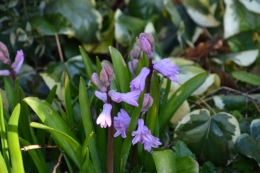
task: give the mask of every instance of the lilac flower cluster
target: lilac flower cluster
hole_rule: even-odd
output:
[[[112,101],[117,103],[124,102],[128,104],[133,106],[138,107],[138,100],[141,92],[145,91],[146,79],[152,72],[154,70],[158,71],[166,77],[175,82],[177,81],[176,76],[178,73],[178,67],[170,63],[170,59],[168,58],[152,64],[152,68],[143,67],[138,75],[134,74],[136,73],[137,65],[139,60],[142,56],[144,52],[150,60],[153,56],[154,44],[154,39],[152,35],[148,33],[141,33],[130,54],[131,62],[130,60],[128,64],[129,70],[135,77],[130,83],[130,92],[124,93],[120,93],[114,90],[110,90],[110,85],[114,78],[113,70],[110,66],[106,64],[101,71],[99,76],[95,72],[92,76],[92,82],[96,85],[99,91],[95,91],[95,96],[104,102],[103,109],[96,121],[102,128],[110,127],[113,123],[116,131],[114,138],[121,135],[122,139],[127,137],[127,131],[131,121],[129,114],[123,109],[118,112],[117,116],[113,117],[111,116],[112,106]],[[132,132],[133,139],[132,144],[134,145],[139,142],[144,145],[144,149],[151,152],[151,148],[158,148],[158,146],[162,144],[157,137],[153,136],[147,126],[145,126],[144,121],[142,117],[148,110],[153,104],[153,99],[148,92],[144,96],[140,118],[138,119],[138,123],[137,130]]]

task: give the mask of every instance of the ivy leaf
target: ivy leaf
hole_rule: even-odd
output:
[[[223,112],[219,113],[215,115],[211,116],[208,110],[203,109],[201,110],[197,110],[192,112],[183,118],[177,126],[175,130],[175,138],[184,141],[194,154],[195,153],[198,158],[203,161],[210,161],[217,165],[225,165],[231,157],[231,154],[234,150],[234,146],[237,138],[240,134],[240,130],[239,125],[236,119],[231,115],[227,113]]]

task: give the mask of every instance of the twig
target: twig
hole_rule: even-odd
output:
[[[22,148],[21,149],[22,151],[26,151],[34,149],[45,148],[59,148],[59,145],[53,145],[55,146],[49,145],[28,145],[30,146],[25,146]]]
[[[216,113],[204,100],[198,96],[196,96],[200,101],[201,102],[214,114],[216,114]]]
[[[54,166],[53,171],[52,173],[56,173],[56,170],[58,167],[62,162],[61,160],[63,155],[63,152],[61,152],[59,156],[57,164]]]
[[[60,43],[59,38],[57,33],[55,33],[55,37],[58,50],[59,56],[61,61],[64,62],[64,60],[62,52]]]

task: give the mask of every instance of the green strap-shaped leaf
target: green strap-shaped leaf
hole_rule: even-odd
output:
[[[97,141],[95,133],[94,135],[95,132],[93,124],[95,122],[93,122],[90,110],[90,106],[89,99],[87,95],[87,92],[85,82],[83,78],[80,78],[79,95],[79,100],[81,112],[82,121],[86,137],[87,137],[92,134],[92,138],[89,142],[89,146],[91,158],[92,158],[93,164],[95,168],[97,173],[103,172],[102,171],[101,167],[102,168],[99,156],[99,153],[97,149]]]
[[[38,154],[36,150],[28,150],[27,152],[29,153],[32,158],[32,159],[35,164],[37,168],[39,173],[44,173],[49,172],[48,168],[45,161],[42,161]],[[20,138],[19,139],[19,140],[23,146],[27,146],[31,145],[27,140]]]
[[[57,112],[53,109],[49,103],[45,101],[41,101],[37,98],[33,97],[28,97],[23,100],[36,112],[36,113],[44,124],[49,127],[56,130],[61,132],[69,136],[76,141],[77,141],[77,139],[75,135],[70,129],[64,121]],[[65,152],[73,161],[77,166],[79,169],[81,165],[83,160],[82,161],[82,156],[81,154],[82,148],[79,144],[77,145],[76,145],[68,140],[67,142],[64,138],[64,137],[57,133],[55,133],[52,131],[54,130],[50,131],[54,140]]]
[[[128,92],[130,88],[129,83],[130,85],[130,77],[128,69],[126,64],[122,56],[118,50],[113,47],[110,46],[109,48],[113,64],[114,72],[116,79],[117,85],[119,86],[118,91],[123,93]]]
[[[73,125],[73,117],[72,104],[70,90],[70,82],[68,74],[66,74],[65,77],[65,97],[66,113],[69,127],[72,127]]]
[[[160,129],[160,133],[162,133],[166,126],[170,121],[170,120],[174,114],[185,100],[199,87],[203,84],[206,79],[209,73],[205,72],[197,75],[186,82],[178,89],[168,101],[166,106],[164,106],[164,109],[161,109],[159,115],[160,119],[159,120]]]
[[[20,104],[18,104],[15,108],[9,120],[8,125],[8,133],[7,131],[8,140],[10,155],[12,166],[12,172],[15,172],[24,173],[24,169],[22,156],[20,148],[18,133],[18,125],[20,113]]]
[[[79,48],[83,61],[84,65],[85,65],[85,69],[87,74],[88,79],[90,80],[92,75],[94,71],[93,68],[92,63],[88,55],[84,49],[84,47],[83,49],[80,45]]]
[[[8,172],[12,171],[11,170],[10,167],[10,160],[9,156],[8,147],[7,135],[5,123],[3,111],[3,108],[2,97],[0,93],[0,126],[1,142],[3,156],[1,155],[1,156],[3,159],[4,160],[2,164],[6,163],[7,164]],[[0,172],[2,172],[1,170]],[[6,165],[5,166],[6,168]],[[4,167],[3,168],[4,170]],[[0,153],[1,154],[1,152]]]
[[[257,75],[243,71],[236,71],[232,73],[232,76],[237,79],[239,80],[255,86],[260,86],[260,77]]]
[[[0,172],[3,173],[8,173],[7,167],[4,159],[0,151]]]
[[[127,131],[127,136],[124,141],[123,144],[121,151],[120,158],[120,164],[119,173],[124,172],[124,171],[126,164],[130,149],[132,144],[131,142],[132,138],[131,134],[136,128],[138,119],[140,115],[141,109],[142,107],[140,106],[138,107],[136,107],[133,112],[131,117],[131,121]],[[139,98],[138,103],[140,105],[142,105],[144,95],[143,92]]]
[[[46,100],[49,104],[51,104],[56,94],[57,86],[58,85],[54,85],[54,87],[52,87],[51,91],[50,91]]]
[[[173,173],[177,173],[176,163],[176,159],[173,151],[171,150],[164,150],[162,151],[157,151],[152,153],[153,158],[155,163],[157,172],[163,173],[161,172]]]

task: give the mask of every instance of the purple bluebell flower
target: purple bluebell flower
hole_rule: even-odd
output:
[[[102,92],[96,91],[95,92],[95,96],[101,100],[105,103],[107,103],[107,94]]]
[[[172,64],[170,58],[166,58],[161,60],[160,61],[153,64],[153,68],[169,79],[174,82],[177,82],[176,74],[177,76],[179,73],[178,71],[179,69],[176,65]]]
[[[153,57],[154,44],[154,40],[153,36],[149,33],[141,33],[139,36],[139,42],[142,49],[150,59],[151,58]]]
[[[132,136],[134,136],[133,141],[132,139],[132,144],[134,145],[138,142],[144,144],[144,149],[148,151],[149,152],[151,151],[151,147],[155,148],[159,148],[157,147],[162,144],[157,137],[154,137],[151,133],[151,132],[148,128],[148,127],[144,125],[144,121],[143,119],[139,119],[138,122],[138,126],[137,130],[132,132]]]
[[[133,91],[138,90],[142,92],[144,90],[146,78],[150,72],[150,69],[149,69],[145,67],[144,66],[138,76],[131,81],[130,85],[131,91]]]
[[[108,94],[114,102],[120,103],[122,101],[134,106],[137,107],[139,106],[137,100],[138,102],[138,99],[140,95],[140,91],[137,90],[126,93],[120,93],[113,90],[110,90],[108,93]]]
[[[152,106],[153,102],[153,98],[151,97],[149,93],[145,93],[147,94],[144,94],[144,97],[142,106],[142,110],[141,111],[143,115],[147,110],[148,112],[148,109]]]
[[[100,124],[101,128],[106,128],[107,126],[110,127],[112,123],[111,116],[112,105],[107,103],[106,103],[103,105],[103,109],[101,113],[97,119],[96,122],[98,124]]]
[[[12,64],[13,65],[11,65],[15,72],[16,73],[18,73],[23,63],[24,59],[24,55],[22,50],[18,50],[16,55],[15,60]]]
[[[131,119],[128,114],[124,109],[120,109],[120,112],[118,112],[118,116],[116,117],[114,117],[114,126],[117,131],[116,132],[114,135],[114,137],[116,137],[120,135],[124,138],[126,138],[126,132],[129,126]]]

